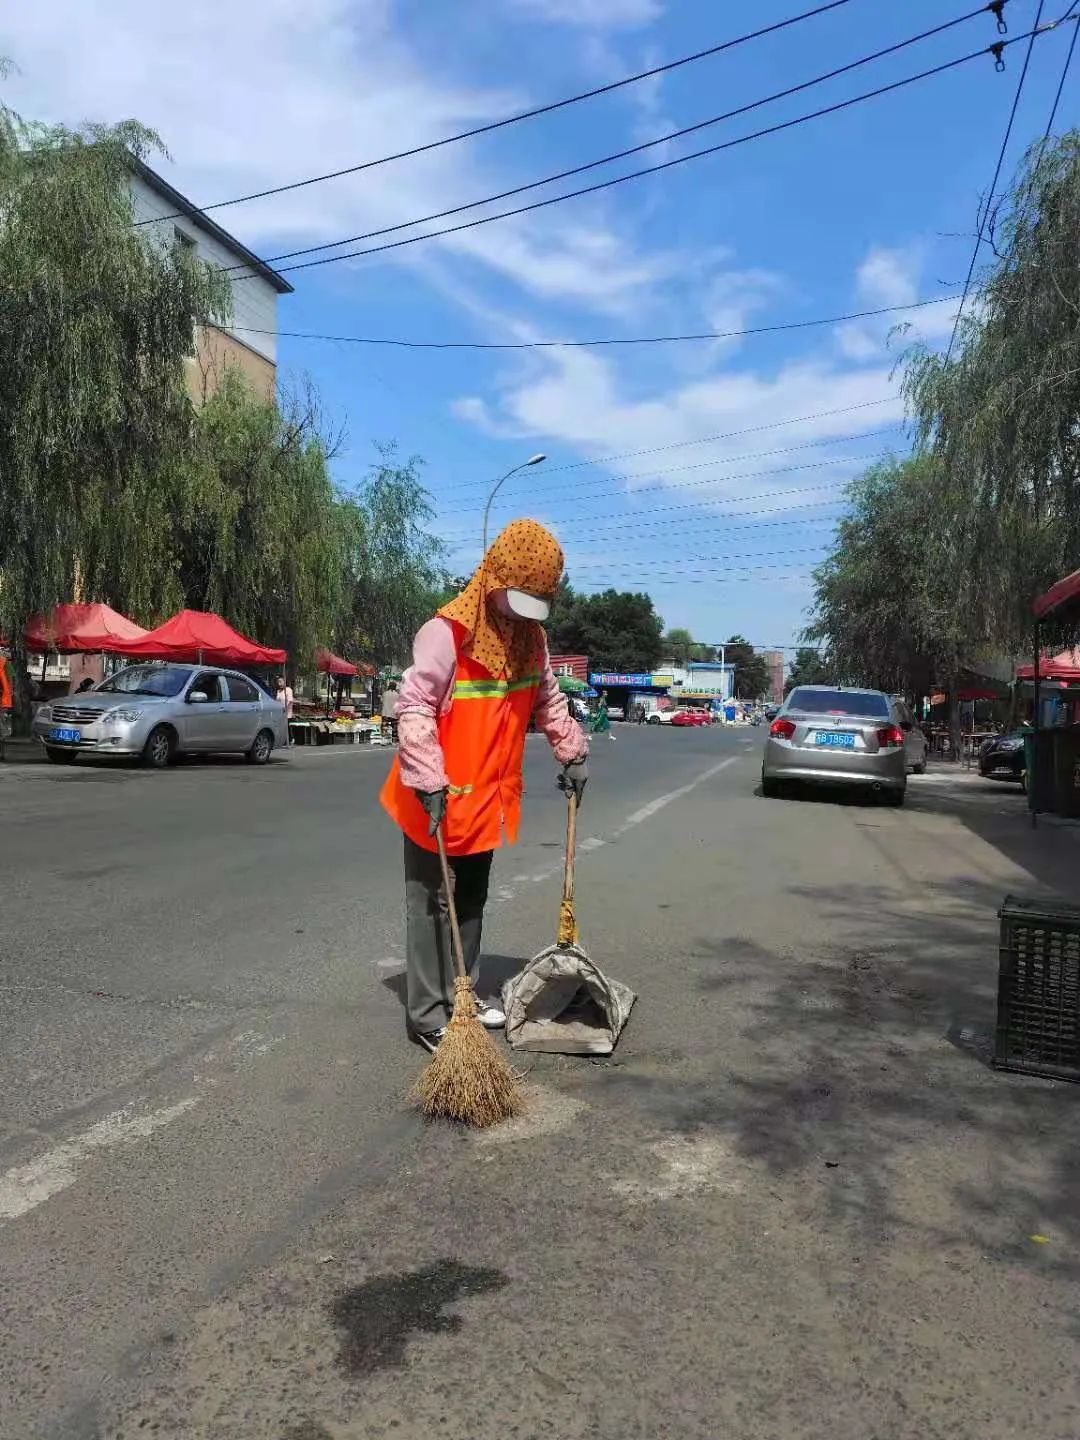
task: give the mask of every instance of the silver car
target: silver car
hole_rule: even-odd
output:
[[[49,761],[68,764],[81,754],[141,757],[150,767],[163,768],[179,753],[242,752],[252,764],[266,764],[275,748],[288,746],[288,731],[284,708],[247,676],[220,667],[170,664],[138,664],[123,669],[93,688],[39,707],[33,719],[33,733],[44,745]]]
[[[793,690],[771,725],[763,759],[762,790],[767,797],[780,794],[785,782],[811,782],[862,787],[876,792],[889,803],[902,806],[906,792],[908,760],[905,748],[906,736],[896,702],[880,691],[804,685]]]

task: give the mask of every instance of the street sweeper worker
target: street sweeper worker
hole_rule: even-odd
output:
[[[432,1053],[442,1038],[453,1005],[454,969],[434,831],[440,826],[451,865],[465,964],[476,986],[483,915],[494,848],[518,839],[524,746],[531,718],[546,736],[562,769],[557,783],[580,799],[587,777],[587,741],[552,673],[542,621],[546,620],[563,570],[563,553],[556,539],[537,522],[517,519],[501,531],[465,589],[419,629],[414,640],[412,666],[404,673],[397,706],[399,751],[381,795],[382,806],[405,834],[407,1035]],[[501,1028],[506,1018],[497,1003],[478,998],[479,1017],[486,1028]]]

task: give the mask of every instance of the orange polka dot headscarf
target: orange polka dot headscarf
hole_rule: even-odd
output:
[[[536,521],[524,519],[509,523],[491,545],[480,566],[464,590],[437,613],[458,623],[468,632],[462,649],[494,677],[521,678],[538,672],[544,654],[545,636],[539,622],[501,615],[488,602],[493,592],[502,589],[516,589],[552,601],[565,565],[562,549],[553,535]]]

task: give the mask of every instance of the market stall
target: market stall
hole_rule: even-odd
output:
[[[32,617],[24,629],[24,645],[27,653],[42,656],[40,683],[45,685],[47,661],[50,654],[87,657],[79,669],[73,667],[68,679],[51,682],[53,687],[49,694],[55,693],[59,684],[61,694],[68,687],[73,689],[82,681],[98,681],[105,675],[105,656],[117,654],[123,644],[141,639],[149,632],[103,602],[57,604],[46,614]]]
[[[267,669],[283,665],[287,657],[283,649],[263,646],[243,636],[215,613],[183,610],[153,630],[144,633],[141,638],[118,643],[113,647],[115,652],[134,659],[154,659],[212,665],[239,666]]]

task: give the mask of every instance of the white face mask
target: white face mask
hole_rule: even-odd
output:
[[[504,588],[492,592],[491,601],[499,612],[511,618],[523,618],[543,622],[549,617],[551,606],[547,600],[514,588]]]

